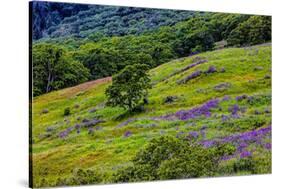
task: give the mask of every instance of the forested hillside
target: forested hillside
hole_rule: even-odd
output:
[[[84,38],[86,37],[95,38],[100,35],[105,36],[121,36],[131,34],[140,34],[157,28],[161,26],[170,26],[180,21],[185,20],[195,13],[190,11],[171,10],[149,9],[141,8],[125,7],[109,6],[91,5],[44,2],[33,2],[33,38],[34,40],[42,38],[52,38],[71,37]]]
[[[143,63],[152,68],[170,60],[226,46],[244,46],[257,44],[267,42],[271,40],[271,17],[234,14],[212,13],[206,13],[202,14],[196,14],[184,21],[177,22],[175,25],[158,27],[152,31],[137,35],[114,36],[109,37],[106,31],[93,32],[88,37],[84,38],[71,37],[66,39],[54,37],[43,41],[35,41],[33,45],[33,56],[34,76],[36,80],[33,91],[35,96],[48,92],[81,83],[87,80],[97,79],[113,75],[128,65]],[[68,60],[69,67],[60,66],[61,59]],[[150,9],[145,9],[144,11],[138,10],[143,13],[152,11],[153,15],[159,15]],[[79,69],[84,70],[78,72],[75,68],[79,63]],[[127,10],[131,16],[130,8],[122,8],[122,10]],[[51,58],[52,63],[48,62],[49,57],[53,57],[57,54],[56,58]],[[120,17],[115,17],[116,22],[120,21]],[[48,65],[55,67],[51,69]],[[105,8],[113,8],[105,6]],[[100,18],[98,20],[105,20]]]

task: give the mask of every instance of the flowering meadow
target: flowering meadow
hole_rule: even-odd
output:
[[[227,176],[271,173],[271,162],[272,146],[271,139],[273,126],[271,122],[271,43],[257,46],[236,48],[228,48],[197,54],[180,59],[171,61],[150,70],[149,73],[153,86],[148,92],[148,103],[138,111],[130,113],[121,108],[105,106],[106,98],[104,92],[111,83],[110,79],[92,83],[84,84],[48,93],[34,98],[32,105],[33,110],[32,145],[34,187],[104,183],[131,182],[149,180],[181,179],[199,177]],[[68,115],[63,114],[68,107]]]

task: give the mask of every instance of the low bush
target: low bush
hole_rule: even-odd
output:
[[[164,99],[164,103],[173,103],[177,98],[177,96],[168,96]]]
[[[192,178],[196,177],[213,176],[216,172],[220,157],[223,155],[228,155],[233,153],[234,149],[229,146],[223,145],[211,148],[206,148],[189,140],[176,138],[169,136],[161,136],[161,137],[152,139],[145,147],[146,148],[140,150],[132,160],[133,165],[119,169],[113,176],[115,182],[130,182],[150,180],[169,179]]]
[[[72,176],[66,179],[57,178],[57,184],[55,185],[79,185],[92,184],[101,183],[102,181],[102,175],[98,172],[95,170],[85,169],[87,170],[81,169],[77,169],[73,170]]]
[[[70,115],[71,111],[70,113],[70,108],[68,107],[64,109],[64,116],[66,116]]]

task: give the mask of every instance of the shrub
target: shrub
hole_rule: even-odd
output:
[[[177,98],[177,96],[167,96],[164,101],[164,103],[173,103]]]
[[[47,109],[43,109],[42,112],[42,114],[46,114],[50,111]]]
[[[252,158],[250,157],[246,157],[248,158],[242,158],[235,162],[233,166],[234,169],[233,169],[235,173],[242,171],[250,171],[252,173],[254,169],[254,163]]]
[[[189,146],[188,149],[184,149],[188,151],[183,152],[177,157],[175,157],[171,159],[166,160],[162,162],[158,170],[158,175],[160,179],[169,179],[190,178],[206,176],[210,176],[214,175],[216,166],[217,168],[218,158],[215,153],[212,153],[215,151],[209,150],[208,150],[200,146]]]
[[[267,152],[269,153],[264,153],[264,155],[259,157],[255,157],[255,158],[250,156],[242,158],[236,159],[232,159],[227,161],[223,161],[218,168],[217,172],[221,175],[231,175],[236,174],[240,172],[249,172],[252,174],[260,174],[271,173],[271,152]]]
[[[264,153],[264,155],[259,157],[254,158],[253,161],[255,162],[254,167],[253,174],[266,174],[271,173],[272,165],[272,158],[271,151],[266,152],[268,153]]]
[[[134,165],[123,168],[117,171],[113,176],[113,182],[136,182],[147,181],[156,180],[157,178],[155,171],[152,166],[145,164],[147,165]]]
[[[179,154],[180,150],[183,146],[183,145],[180,140],[177,140],[176,138],[168,136],[163,136],[159,138],[152,139],[150,143],[143,149],[138,152],[133,160],[134,164],[148,164],[155,168],[158,168],[160,163],[164,160],[171,158],[174,156],[178,156],[176,155]]]
[[[70,113],[70,108],[68,107],[64,109],[64,116],[66,116],[70,115],[71,111]]]
[[[72,177],[69,178],[64,181],[65,184],[68,185],[79,185],[92,184],[101,183],[102,181],[102,175],[98,172],[95,170],[85,169],[87,170],[81,169],[75,169],[74,171],[73,169]]]
[[[172,179],[187,178],[207,176],[211,176],[215,174],[215,169],[217,168],[220,157],[226,154],[231,154],[234,150],[229,146],[222,146],[210,148],[207,149],[200,145],[187,140],[169,136],[161,136],[161,137],[152,139],[144,148],[137,152],[136,156],[132,160],[133,165],[119,170],[114,174],[115,182],[143,181],[146,180]]]

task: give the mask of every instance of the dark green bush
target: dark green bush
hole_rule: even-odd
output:
[[[130,166],[119,170],[113,175],[113,182],[136,182],[147,181],[156,180],[157,178],[157,176],[154,168],[147,164],[141,165],[136,165],[138,164]]]
[[[161,165],[158,170],[158,175],[160,179],[170,179],[189,178],[193,178],[205,176],[213,176],[218,162],[218,158],[215,153],[211,150],[206,149],[200,146],[190,146],[188,150],[192,150],[189,152],[182,152],[179,156],[165,161],[161,163]]]
[[[254,172],[254,162],[252,158],[250,157],[246,158],[238,159],[239,160],[235,162],[233,166],[233,169],[235,173],[242,171],[248,171],[252,173]]]
[[[169,136],[163,136],[151,140],[151,142],[146,145],[145,148],[140,150],[132,160],[133,165],[119,170],[114,174],[114,182],[129,182],[149,180],[170,179],[190,178],[208,176],[213,176],[216,172],[219,160],[222,155],[232,154],[234,150],[233,147],[224,145],[208,149],[198,144],[193,143],[184,139],[180,139]]]
[[[178,97],[176,96],[168,96],[164,99],[164,103],[172,103],[176,100],[177,100]]]
[[[71,111],[70,113],[70,108],[68,107],[64,109],[64,116],[66,116],[70,115]]]
[[[272,172],[272,159],[271,155],[272,157],[271,151],[266,152],[268,153],[264,153],[264,156],[262,156],[254,158],[254,164],[255,162],[254,167],[253,174],[267,174]]]
[[[162,162],[162,161],[176,157],[179,153],[180,155],[181,148],[185,147],[184,146],[182,142],[174,137],[167,136],[163,136],[161,137],[152,139],[150,143],[143,149],[138,152],[133,160],[134,164],[148,164],[157,169]]]
[[[85,169],[87,170],[81,169],[76,169],[74,170],[73,171],[72,176],[66,179],[58,179],[57,181],[57,185],[79,185],[92,184],[101,183],[102,181],[102,175],[98,172],[95,170]]]

